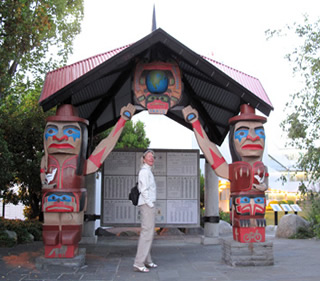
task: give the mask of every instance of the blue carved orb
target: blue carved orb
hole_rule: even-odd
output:
[[[158,70],[151,70],[147,75],[146,80],[146,84],[149,91],[149,92],[154,93],[162,93],[166,91],[168,87],[168,79],[164,71]]]

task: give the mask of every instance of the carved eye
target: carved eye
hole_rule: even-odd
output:
[[[242,197],[241,199],[241,203],[249,203],[250,202],[250,198],[248,197]]]
[[[255,131],[256,135],[263,139],[265,139],[265,133],[264,128],[256,128]]]
[[[240,143],[242,139],[247,137],[249,132],[249,130],[247,129],[240,129],[236,131],[235,134],[235,139],[239,139],[238,140]]]
[[[52,137],[58,134],[58,129],[53,127],[48,127],[46,130],[45,134],[45,138],[48,139],[50,137]]]
[[[72,127],[65,127],[63,131],[64,135],[66,135],[68,137],[73,137],[74,141],[75,141],[75,140],[80,138],[80,130],[76,128]]]
[[[156,98],[155,96],[148,96],[147,99],[148,102],[152,102],[157,99]]]
[[[56,130],[54,130],[51,128],[47,130],[47,133],[52,135],[52,134],[56,133]]]
[[[168,102],[169,101],[169,97],[167,96],[163,96],[159,97],[159,100],[163,102]]]
[[[259,204],[264,203],[264,198],[262,197],[258,197],[254,199],[255,203]]]

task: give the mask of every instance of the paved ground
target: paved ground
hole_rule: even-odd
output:
[[[301,240],[279,239],[271,235],[267,236],[267,241],[273,241],[274,257],[275,262],[273,266],[243,267],[231,267],[221,261],[221,245],[202,245],[200,236],[192,235],[168,235],[155,238],[153,246],[153,259],[160,266],[156,269],[152,269],[149,273],[140,273],[134,272],[132,266],[137,244],[137,236],[129,237],[99,237],[97,245],[81,245],[81,248],[86,248],[86,264],[80,268],[73,268],[58,266],[53,266],[43,270],[37,270],[35,266],[35,259],[43,254],[42,242],[35,242],[30,244],[20,245],[13,248],[0,248],[0,280],[34,280],[94,280],[98,281],[102,280],[123,281],[142,280],[173,281],[182,280],[186,281],[237,280],[250,281],[255,280],[260,281],[265,280],[280,281],[297,281],[320,280],[320,240]]]

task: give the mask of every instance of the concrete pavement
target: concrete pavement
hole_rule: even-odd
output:
[[[247,281],[260,281],[264,280],[281,281],[297,281],[320,280],[320,241],[315,239],[303,240],[277,239],[272,235],[267,235],[267,241],[273,241],[274,259],[274,266],[266,266],[234,267],[225,264],[221,259],[222,255],[221,245],[201,245],[201,235],[169,235],[165,236],[155,236],[152,252],[153,260],[160,266],[156,269],[151,269],[149,273],[134,272],[132,267],[137,245],[138,236],[124,236],[100,237],[96,245],[83,244],[79,246],[86,249],[86,264],[80,268],[74,268],[59,266],[52,266],[39,271],[35,266],[35,259],[43,254],[43,242],[34,242],[29,244],[19,245],[13,248],[0,248],[0,280],[34,280],[80,280],[84,281],[91,280],[129,281],[138,280],[175,281],[179,280],[190,281],[228,280]]]

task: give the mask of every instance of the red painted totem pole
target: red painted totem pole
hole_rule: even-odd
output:
[[[87,195],[85,185],[85,175],[96,172],[114,147],[117,141],[120,136],[126,121],[131,119],[135,111],[135,107],[129,104],[121,109],[121,116],[114,128],[107,138],[100,142],[88,159],[86,159],[88,134],[87,131],[88,121],[78,116],[76,108],[69,104],[65,104],[58,107],[55,116],[48,117],[44,135],[44,147],[45,153],[42,159],[40,175],[42,184],[42,208],[44,213],[43,238],[46,258],[72,258],[78,254],[78,244],[81,239],[82,229],[87,200]]]
[[[229,123],[230,127],[229,140],[229,145],[233,163],[227,164],[215,144],[210,141],[207,136],[198,119],[198,112],[190,106],[183,109],[183,113],[186,121],[192,124],[198,143],[207,160],[210,164],[218,176],[229,180],[231,190],[230,203],[231,207],[230,214],[232,222],[234,240],[244,243],[259,242],[265,242],[265,221],[264,217],[266,204],[265,193],[268,187],[268,176],[267,167],[261,162],[265,144],[265,134],[263,126],[267,118],[255,114],[254,108],[246,104],[242,104],[240,115],[230,118]]]

